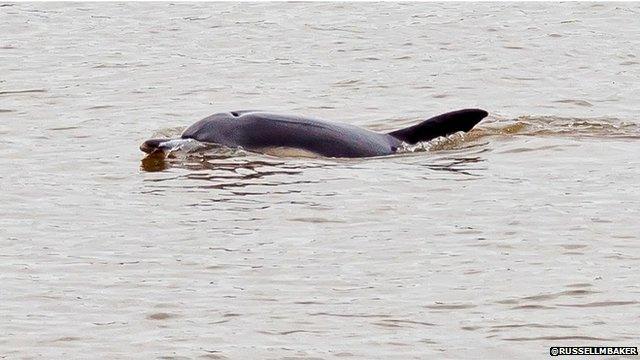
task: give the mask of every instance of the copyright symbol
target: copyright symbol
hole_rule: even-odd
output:
[[[558,354],[559,352],[557,347],[551,347],[550,350],[550,355],[553,356],[558,356]]]

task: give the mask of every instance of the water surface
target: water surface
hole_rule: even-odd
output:
[[[503,4],[285,3],[258,4],[45,3],[1,5],[0,12],[0,288],[0,355],[9,358],[188,358],[232,359],[349,358],[542,358],[552,345],[638,345],[640,312],[639,240],[640,192],[640,59],[640,6],[630,3]],[[237,151],[195,154],[166,161],[142,161],[139,143],[156,134],[174,135],[187,125],[214,112],[247,109],[306,114],[385,131],[401,128],[436,114],[468,106],[487,109],[491,115],[473,132],[435,141],[412,153],[366,160],[276,158]]]

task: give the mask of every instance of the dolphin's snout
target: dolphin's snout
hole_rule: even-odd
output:
[[[142,143],[140,147],[140,150],[146,153],[150,154],[157,151],[161,150],[160,145],[165,142],[169,140],[167,139],[149,139]]]
[[[161,153],[170,153],[174,151],[179,151],[187,153],[205,147],[203,144],[196,140],[188,138],[177,138],[175,139],[150,139],[146,141],[140,146],[140,150],[148,154]]]

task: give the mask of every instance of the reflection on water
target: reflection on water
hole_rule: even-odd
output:
[[[193,151],[183,152],[179,151],[171,152],[167,155],[161,152],[155,152],[144,157],[141,161],[141,170],[149,172],[157,172],[173,168],[188,170],[186,174],[144,180],[153,183],[188,180],[207,181],[207,185],[198,185],[199,188],[224,189],[253,185],[270,186],[307,183],[306,181],[287,182],[286,177],[279,176],[280,182],[255,182],[256,178],[266,180],[275,175],[301,175],[305,169],[334,167],[353,170],[369,162],[383,163],[388,158],[396,162],[406,162],[418,161],[417,166],[423,166],[432,170],[452,172],[470,176],[482,176],[474,172],[484,170],[471,165],[483,162],[481,154],[488,150],[485,143],[477,143],[477,137],[471,136],[476,142],[471,144],[464,141],[464,135],[458,135],[437,139],[429,143],[408,146],[397,154],[387,157],[352,159],[328,158],[318,158],[274,157],[211,144],[206,150],[197,149]],[[412,156],[426,156],[427,164],[420,158],[411,159]],[[425,151],[432,151],[431,156]],[[185,189],[190,186],[182,185]]]
[[[153,172],[161,171],[167,169],[169,166],[169,164],[164,153],[157,152],[149,155],[143,158],[141,162],[141,167],[144,171]]]

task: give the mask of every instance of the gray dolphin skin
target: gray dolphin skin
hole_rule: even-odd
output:
[[[489,114],[485,111],[478,109],[465,109],[439,115],[410,127],[387,133],[379,133],[351,125],[292,115],[284,115],[251,110],[216,113],[193,124],[180,135],[182,140],[194,139],[200,142],[213,143],[233,148],[241,147],[249,151],[268,154],[281,153],[292,153],[339,158],[352,158],[381,156],[394,154],[403,143],[413,144],[442,136],[446,136],[460,131],[467,132]],[[176,139],[151,139],[144,142],[139,148],[148,154],[166,151],[170,144],[175,144]]]

